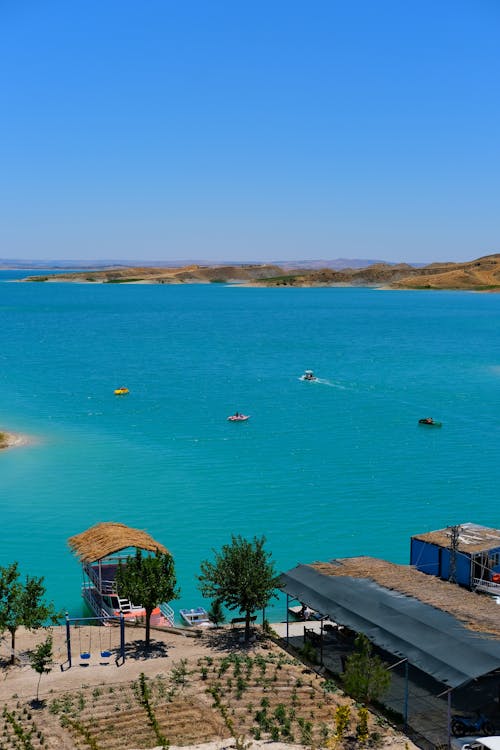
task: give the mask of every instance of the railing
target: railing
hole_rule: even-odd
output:
[[[100,603],[94,593],[95,589],[90,584],[86,583],[82,585],[82,592],[84,597],[87,601],[90,607],[98,617],[102,608]]]
[[[115,595],[117,594],[114,580],[102,580],[100,581],[95,568],[88,564],[84,566],[85,572],[94,585],[97,590],[106,595]]]
[[[476,578],[473,578],[472,581],[474,590],[478,590],[486,592],[492,594],[496,595],[500,595],[500,584],[488,580]]]
[[[163,616],[167,619],[171,626],[174,626],[174,619],[175,615],[172,607],[166,603],[161,603],[159,606],[161,612]]]

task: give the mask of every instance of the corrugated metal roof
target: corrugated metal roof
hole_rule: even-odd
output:
[[[310,565],[301,565],[281,575],[279,587],[285,592],[337,622],[367,636],[375,645],[400,658],[407,658],[410,663],[449,687],[455,688],[465,684],[500,667],[500,641],[466,628],[453,616],[415,598],[387,588],[367,578],[355,578],[339,575],[333,576],[325,575]]]

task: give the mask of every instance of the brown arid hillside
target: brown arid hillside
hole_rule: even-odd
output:
[[[281,268],[274,265],[260,264],[247,264],[239,266],[213,266],[191,265],[179,268],[151,267],[125,267],[101,269],[97,271],[91,271],[64,273],[51,276],[29,276],[26,281],[51,282],[120,283],[180,284],[187,283],[228,283],[247,282],[278,275],[283,272]]]
[[[409,264],[392,265],[384,263],[379,263],[360,269],[346,269],[338,271],[331,269],[310,270],[306,271],[302,270],[298,271],[291,270],[278,276],[265,278],[255,283],[264,286],[291,286],[295,287],[314,286],[377,286],[390,284],[396,280],[402,279],[414,270]]]
[[[459,263],[435,263],[419,268],[406,264],[375,263],[364,268],[346,268],[341,270],[325,269],[284,268],[269,264],[221,265],[191,265],[180,268],[129,267],[111,268],[101,270],[59,274],[52,276],[31,276],[26,281],[103,283],[182,284],[191,283],[229,283],[251,286],[290,287],[358,286],[397,289],[421,289],[491,291],[500,291],[500,254],[494,254],[471,261]]]
[[[346,269],[339,271],[328,269],[295,272],[291,270],[286,274],[261,280],[256,284],[268,286],[369,286],[396,289],[454,289],[484,291],[500,291],[500,254],[495,254],[467,262],[459,263],[433,263],[419,269],[406,264],[390,265],[382,262],[360,269]]]
[[[500,291],[500,254],[493,254],[468,262],[455,264],[445,263],[441,264],[435,263],[420,269],[416,269],[409,277],[401,279],[392,285],[396,288],[432,289],[458,289],[484,291]]]

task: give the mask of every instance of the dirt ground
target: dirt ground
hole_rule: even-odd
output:
[[[332,693],[326,693],[323,678],[304,666],[271,641],[259,639],[248,647],[241,644],[241,630],[206,631],[200,638],[170,631],[152,631],[153,647],[148,655],[143,648],[144,628],[126,628],[126,661],[118,666],[119,628],[71,628],[72,667],[68,669],[65,627],[52,628],[54,661],[52,671],[41,679],[39,704],[35,700],[38,677],[28,662],[28,651],[46,638],[44,630],[32,633],[19,629],[16,639],[17,664],[9,666],[10,644],[8,637],[0,640],[0,705],[3,709],[3,735],[0,729],[0,747],[15,748],[19,737],[25,737],[35,750],[78,750],[89,747],[100,750],[140,750],[162,746],[154,738],[165,737],[176,747],[216,750],[235,747],[249,750],[265,744],[273,750],[326,746],[334,731],[334,713],[338,705],[349,706],[352,713],[350,730],[351,740],[336,746],[350,748],[358,746],[355,739],[357,707],[334,686]],[[375,717],[369,717],[371,746],[402,750],[416,748],[409,740]],[[80,659],[80,652],[90,652],[90,659]],[[102,657],[108,650],[112,657]]]

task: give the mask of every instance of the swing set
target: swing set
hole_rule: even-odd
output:
[[[112,645],[113,620],[109,617],[70,618],[66,613],[66,634],[67,658],[65,665],[61,664],[61,672],[71,668],[73,664],[71,644],[71,625],[78,629],[78,641],[80,666],[86,667],[90,665],[92,657],[92,635],[95,630],[91,625],[97,623],[98,627],[98,634],[100,665],[110,664],[110,660],[113,654]],[[119,666],[125,662],[125,624],[123,615],[120,615],[119,621],[120,643],[117,655],[114,663]],[[103,627],[107,627],[109,634],[109,640],[103,631]],[[83,630],[87,623],[87,633]]]

